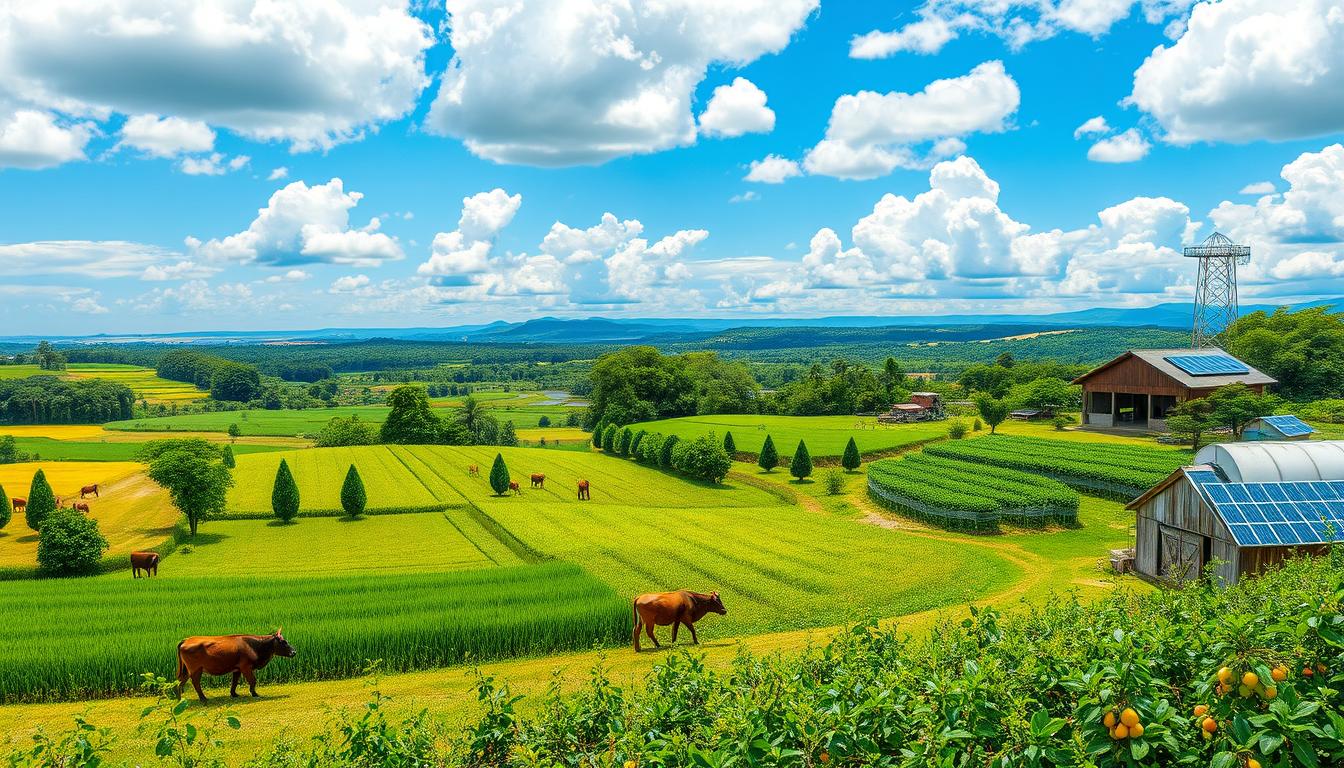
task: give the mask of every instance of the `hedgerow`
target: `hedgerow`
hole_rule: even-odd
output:
[[[868,475],[869,494],[885,505],[942,525],[988,531],[997,530],[1000,519],[1036,525],[1054,522],[1076,523],[1079,500],[1078,494],[1060,482],[1021,471],[987,466],[916,452],[901,459],[881,460],[870,465]]]
[[[1038,473],[1076,487],[1131,498],[1140,494],[1190,460],[1189,453],[1119,444],[1085,443],[1016,436],[988,436],[980,439],[941,443],[927,446],[924,450],[933,455]]]

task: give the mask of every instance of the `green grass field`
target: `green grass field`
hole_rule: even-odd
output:
[[[43,461],[114,461],[118,462],[135,461],[142,445],[136,442],[122,441],[86,441],[68,440],[40,437],[17,437],[15,442],[18,451]],[[283,450],[284,446],[275,446],[240,443],[232,446],[235,455]]]
[[[339,510],[339,490],[348,466],[355,463],[365,483],[370,510],[460,506],[493,498],[487,475],[496,452],[503,455],[513,478],[522,484],[522,495],[499,500],[505,504],[536,504],[577,505],[577,479],[589,479],[592,499],[584,507],[607,505],[627,506],[742,507],[766,506],[780,503],[778,497],[749,485],[696,483],[622,459],[591,453],[534,448],[501,448],[485,446],[363,446],[254,454],[239,458],[229,502],[229,511],[242,513],[269,512],[274,476],[280,460],[286,458],[299,486],[303,511]],[[545,489],[530,489],[529,477],[533,473],[546,474]],[[467,467],[473,463],[480,468],[480,477],[469,477]]]
[[[668,419],[631,425],[631,429],[674,434],[683,439],[696,437],[712,431],[721,439],[725,432],[732,432],[737,450],[745,452],[758,453],[767,434],[771,436],[780,455],[791,456],[800,439],[805,441],[812,457],[837,457],[841,455],[849,439],[853,436],[861,453],[882,452],[946,436],[948,421],[882,426],[872,417],[831,416],[708,415]]]
[[[66,370],[57,372],[43,371],[36,365],[0,365],[0,378],[23,378],[31,376],[52,374],[71,379],[101,379],[123,384],[132,389],[137,399],[155,403],[189,402],[206,398],[208,393],[190,384],[159,378],[154,369],[131,365],[92,363],[70,363]]]

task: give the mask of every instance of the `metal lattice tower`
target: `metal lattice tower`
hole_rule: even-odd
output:
[[[1184,247],[1184,256],[1199,259],[1193,318],[1192,346],[1196,348],[1214,346],[1222,333],[1238,316],[1238,300],[1236,267],[1250,262],[1250,250],[1249,246],[1238,245],[1222,234],[1214,232],[1201,245]]]

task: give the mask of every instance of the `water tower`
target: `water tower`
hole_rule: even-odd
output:
[[[1192,346],[1196,348],[1214,346],[1220,334],[1238,317],[1237,266],[1247,264],[1250,259],[1250,247],[1236,244],[1220,233],[1214,232],[1201,245],[1184,247],[1184,257],[1199,259],[1194,301]]]

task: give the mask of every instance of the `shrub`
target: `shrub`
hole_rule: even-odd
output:
[[[43,521],[38,543],[37,558],[41,570],[46,573],[59,576],[86,575],[97,573],[102,555],[109,545],[100,532],[96,521],[71,509],[61,509],[54,512]]]
[[[538,418],[538,427],[544,428],[551,426],[551,421],[549,417],[545,415]]]
[[[1054,417],[1051,422],[1056,431],[1064,431],[1066,427],[1073,423],[1074,419],[1070,415],[1061,414]]]
[[[736,455],[736,446],[731,431],[726,431],[723,443],[724,450],[731,456]]]
[[[498,443],[500,446],[511,447],[516,447],[519,443],[516,432],[516,429],[512,420],[508,420],[503,423],[499,430]]]
[[[663,469],[672,469],[674,465],[674,455],[676,446],[681,440],[675,435],[669,435],[663,440],[658,458],[658,466]]]
[[[961,421],[953,421],[948,428],[948,434],[951,439],[960,440],[966,436],[967,432],[967,428],[965,423]]]
[[[712,432],[692,440],[679,442],[674,452],[674,467],[679,471],[694,478],[716,483],[721,481],[731,468],[731,458]]]
[[[854,471],[861,465],[861,457],[854,438],[851,436],[844,450],[841,463],[843,468],[848,471]]]
[[[501,454],[497,453],[491,468],[489,476],[489,482],[496,495],[501,496],[508,492],[511,478],[509,471],[503,459]]]
[[[977,417],[973,420],[971,429],[975,432],[981,431],[984,428],[984,424],[980,418]]]
[[[823,481],[828,494],[833,495],[839,495],[843,492],[845,484],[845,474],[839,470],[832,468],[826,471],[823,475]]]
[[[43,521],[56,511],[56,500],[53,492],[42,469],[38,469],[35,474],[31,483],[25,514],[26,521],[29,528],[35,531],[40,531]]]
[[[767,472],[770,472],[779,465],[779,459],[776,448],[770,435],[767,435],[758,457],[757,465]]]
[[[602,448],[606,453],[616,453],[619,432],[618,427],[614,424],[610,424],[605,429],[603,435]]]
[[[340,497],[342,508],[349,517],[357,517],[365,511],[367,500],[367,496],[364,484],[355,466],[351,463],[342,486]]]
[[[790,470],[790,474],[800,482],[811,475],[813,470],[813,465],[807,448],[804,441],[800,440],[791,460]]]
[[[272,496],[272,511],[277,518],[285,522],[291,522],[298,514],[300,503],[300,497],[299,490],[286,460],[282,458],[279,464],[274,482]]]
[[[230,445],[224,445],[221,455],[221,460],[224,467],[231,469],[236,468],[236,460],[232,449]]]
[[[5,528],[12,518],[12,505],[11,498],[5,490],[0,484],[0,529]]]
[[[634,437],[633,431],[628,427],[622,429],[617,438],[616,445],[616,453],[623,457],[628,456]]]
[[[566,417],[565,426],[570,427],[579,427],[582,422],[582,418],[578,412],[572,410]]]
[[[641,430],[633,436],[627,453],[632,457],[638,459],[639,455],[639,448],[641,443],[645,438],[647,434],[647,430]]]
[[[356,413],[348,418],[334,417],[321,427],[315,438],[315,446],[320,447],[338,447],[376,444],[378,440],[378,434],[373,425],[363,422]]]

